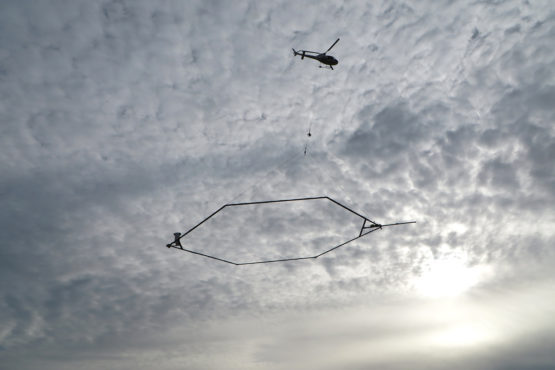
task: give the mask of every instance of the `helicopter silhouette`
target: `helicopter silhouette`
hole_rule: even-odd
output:
[[[317,60],[321,63],[326,65],[333,70],[333,65],[338,65],[338,60],[332,56],[325,54],[330,51],[340,39],[338,38],[329,48],[329,49],[322,53],[313,51],[303,50],[296,51],[295,49],[292,49],[294,53],[294,56],[301,55],[301,59],[304,59],[305,57]],[[314,54],[316,55],[309,55],[306,53]],[[320,68],[326,68],[321,66],[320,66]]]

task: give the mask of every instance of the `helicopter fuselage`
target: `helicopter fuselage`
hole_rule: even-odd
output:
[[[338,60],[332,56],[323,53],[315,55],[306,54],[306,51],[300,51],[298,52],[294,50],[296,56],[297,55],[301,55],[302,58],[309,58],[317,60],[321,63],[327,65],[331,66],[336,65],[338,64]]]
[[[338,60],[336,59],[332,56],[324,54],[320,54],[315,56],[305,55],[305,57],[311,58],[317,60],[322,63],[328,65],[332,66],[338,64]]]

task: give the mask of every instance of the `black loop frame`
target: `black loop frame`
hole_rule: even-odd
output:
[[[165,246],[169,248],[174,248],[197,255],[238,266],[293,261],[315,259],[369,234],[384,227],[415,223],[417,221],[401,222],[390,224],[379,224],[360,214],[348,207],[327,196],[320,196],[318,197],[310,197],[289,199],[236,203],[230,203],[224,205],[200,222],[182,234],[176,232],[174,241]],[[207,221],[225,208],[230,207],[256,205],[276,203],[308,201],[311,200],[327,200],[341,207],[357,216],[363,220],[359,235],[353,238],[331,248],[319,254],[312,256],[267,260],[248,262],[234,262],[199,252],[184,248],[181,243],[182,239]]]

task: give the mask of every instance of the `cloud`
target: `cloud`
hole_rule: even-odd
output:
[[[555,187],[552,159],[555,155],[554,109],[553,6],[548,2],[405,3],[391,2],[337,4],[333,3],[175,2],[162,3],[115,1],[33,4],[5,0],[0,7],[0,198],[0,287],[0,359],[13,368],[72,368],[86,360],[92,367],[129,368],[160,366],[167,368],[290,368],[301,362],[307,367],[436,368],[446,363],[476,368],[547,368],[555,362],[547,349],[552,340],[550,301]],[[246,201],[328,195],[378,223],[417,220],[416,225],[381,230],[312,262],[239,268],[164,248],[174,231],[185,231],[229,201]],[[239,248],[249,255],[272,251],[273,241],[285,249],[319,248],[359,227],[332,208],[321,207],[322,215],[309,207],[274,213],[264,209],[231,213],[187,242],[234,256]],[[451,309],[438,302],[418,301],[411,286],[433,263],[455,257],[463,267],[494,270],[461,298],[459,309],[482,320],[492,319],[496,328],[509,324],[513,337],[477,348],[453,346],[451,358],[439,350],[410,352],[414,342],[441,333],[442,325],[457,333],[468,333],[455,316],[438,320]],[[320,70],[314,61],[292,58],[290,48],[325,50],[338,36],[342,39],[331,51],[341,61],[334,71]],[[533,325],[520,318],[535,316],[532,306],[543,306]]]

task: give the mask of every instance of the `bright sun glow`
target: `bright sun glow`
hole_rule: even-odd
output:
[[[469,267],[464,258],[458,257],[450,257],[448,258],[434,260],[429,264],[429,269],[416,279],[415,284],[417,291],[426,296],[433,297],[453,297],[461,294],[479,282],[486,272],[484,267],[474,266],[476,267]]]
[[[431,339],[433,344],[444,347],[466,347],[478,345],[485,343],[494,339],[493,333],[492,333],[486,328],[473,324],[460,324],[460,325],[448,328],[433,335]]]

